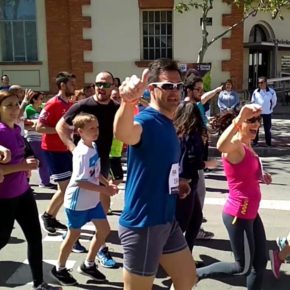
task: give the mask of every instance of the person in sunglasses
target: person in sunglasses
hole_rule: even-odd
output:
[[[177,63],[169,59],[157,59],[150,64],[149,69],[143,71],[141,80],[137,76],[127,77],[120,87],[120,94],[122,102],[116,114],[114,125],[115,137],[128,145],[128,166],[124,208],[119,221],[119,235],[124,253],[124,266],[123,277],[125,290],[137,289],[142,290],[152,289],[153,282],[160,264],[172,279],[176,290],[191,290],[195,283],[195,266],[193,258],[175,216],[176,202],[177,198],[185,198],[190,192],[189,181],[179,180],[179,166],[180,148],[179,141],[173,123],[174,114],[180,101],[183,85]],[[147,87],[150,92],[151,99],[150,105],[134,117],[134,109]]]
[[[251,147],[251,142],[255,137],[260,125],[260,115],[262,110],[261,106],[253,104],[243,106],[238,116],[234,119],[232,123],[221,135],[217,143],[217,148],[222,154],[222,160],[226,177],[228,182],[229,194],[223,209],[223,221],[228,232],[231,246],[235,260],[234,262],[218,262],[202,268],[197,269],[197,273],[199,280],[216,276],[229,275],[242,275],[246,276],[247,290],[261,290],[264,275],[267,263],[266,244],[266,237],[263,223],[258,212],[261,198],[260,181],[270,185],[272,181],[271,175],[264,171],[261,161],[258,156]]]
[[[109,72],[104,71],[97,74],[95,82],[95,94],[92,96],[74,104],[59,121],[56,127],[56,129],[60,137],[63,142],[72,153],[76,146],[71,134],[73,132],[72,127],[72,122],[75,116],[82,112],[94,115],[99,121],[99,137],[96,142],[98,151],[100,156],[101,168],[101,174],[108,179],[110,166],[109,155],[113,138],[113,125],[114,117],[119,105],[111,99],[111,95],[112,91],[115,87],[113,82],[114,78],[112,74]],[[116,268],[116,261],[111,257],[107,247],[103,246],[99,252],[97,257],[102,266],[109,268]],[[101,195],[101,200],[105,213],[107,213],[110,207],[110,196]],[[80,140],[75,138],[77,143]]]
[[[258,78],[258,88],[253,92],[251,100],[251,103],[257,104],[261,106],[262,107],[262,111],[261,115],[263,120],[263,126],[264,128],[266,145],[268,146],[272,146],[271,136],[272,116],[273,109],[274,109],[277,103],[277,97],[276,93],[273,89],[268,87],[267,82],[267,78],[263,76]],[[259,132],[258,130],[256,137],[253,141],[253,145],[257,145],[259,140]]]

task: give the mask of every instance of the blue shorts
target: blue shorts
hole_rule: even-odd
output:
[[[47,162],[52,180],[56,182],[60,181],[64,181],[70,179],[72,174],[72,156],[71,152],[55,152],[43,150],[45,158]]]
[[[103,209],[101,202],[99,202],[95,208],[87,209],[89,210],[79,211],[73,210],[65,208],[66,216],[67,214],[67,224],[68,228],[77,229],[79,229],[84,225],[89,222],[93,220],[102,220],[106,219],[106,216]]]

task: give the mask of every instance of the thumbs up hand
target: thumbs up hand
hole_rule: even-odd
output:
[[[120,96],[124,102],[129,103],[134,103],[138,101],[143,95],[145,89],[146,89],[149,72],[149,69],[145,69],[142,74],[142,75],[141,79],[136,76],[137,75],[132,75],[131,77],[127,77],[121,85],[119,89],[120,95]]]

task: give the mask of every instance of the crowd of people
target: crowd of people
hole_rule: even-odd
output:
[[[94,82],[80,90],[76,90],[76,75],[62,71],[56,76],[57,94],[44,103],[44,94],[9,84],[9,77],[3,74],[0,95],[0,250],[8,243],[15,219],[19,224],[28,243],[28,259],[32,274],[34,289],[59,289],[45,283],[43,279],[41,226],[49,235],[54,235],[60,230],[65,231],[56,264],[50,272],[61,285],[76,285],[77,281],[66,266],[70,252],[87,253],[85,260],[78,268],[78,272],[102,282],[107,278],[97,267],[95,259],[104,267],[115,268],[116,264],[105,242],[111,230],[106,215],[110,213],[111,197],[119,192],[118,185],[124,181],[121,161],[124,144],[127,149],[127,175],[123,210],[119,220],[119,235],[123,251],[123,278],[125,290],[150,290],[160,264],[171,278],[176,290],[190,290],[199,280],[219,275],[243,275],[247,277],[247,290],[261,290],[267,261],[266,236],[262,221],[258,212],[261,198],[260,183],[271,184],[271,174],[264,171],[260,160],[252,146],[256,144],[262,117],[264,125],[267,145],[271,147],[271,114],[277,102],[275,91],[268,87],[266,77],[259,78],[259,88],[253,92],[252,103],[240,108],[229,126],[220,136],[216,147],[222,154],[222,162],[228,183],[229,193],[222,215],[227,230],[235,261],[231,263],[220,262],[208,265],[193,260],[193,252],[196,239],[211,239],[214,235],[201,227],[204,218],[202,212],[206,193],[204,171],[217,168],[217,160],[208,158],[209,134],[205,105],[216,96],[221,113],[230,112],[238,108],[240,101],[231,80],[211,91],[204,92],[202,78],[193,74],[182,75],[176,62],[168,59],[159,59],[154,61],[144,70],[141,79],[134,75],[122,81],[107,71],[98,73]],[[40,187],[48,187],[56,190],[46,210],[39,216],[32,189],[29,184],[30,170],[39,170]],[[270,250],[269,255],[274,275],[278,279],[280,266],[290,253],[289,237],[276,239],[279,250]],[[96,230],[88,250],[79,241],[82,226],[91,221]],[[63,205],[67,221],[66,226],[56,218]],[[145,93],[150,95],[150,104],[141,99]]]

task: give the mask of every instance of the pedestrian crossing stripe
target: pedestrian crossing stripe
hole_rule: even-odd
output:
[[[95,227],[93,224],[89,223],[82,227],[82,230],[81,235],[79,240],[83,242],[89,242],[92,238],[95,232]],[[58,230],[57,235],[48,235],[48,234],[43,238],[43,242],[62,242],[63,240],[63,233],[64,235],[65,231],[59,231]]]
[[[32,277],[30,268],[28,264],[28,260],[26,259],[7,280],[6,283],[8,285],[32,285]],[[50,272],[53,266],[57,264],[57,260],[43,260],[43,265],[44,281],[48,283],[53,284],[57,282],[50,276]],[[73,268],[76,263],[76,261],[72,260],[68,260],[66,263],[66,267],[69,269]],[[31,288],[30,286],[29,289]]]
[[[288,200],[261,200],[259,209],[283,210],[288,211],[290,210],[290,201]],[[226,201],[226,198],[205,198],[205,204],[210,205],[224,205]]]

